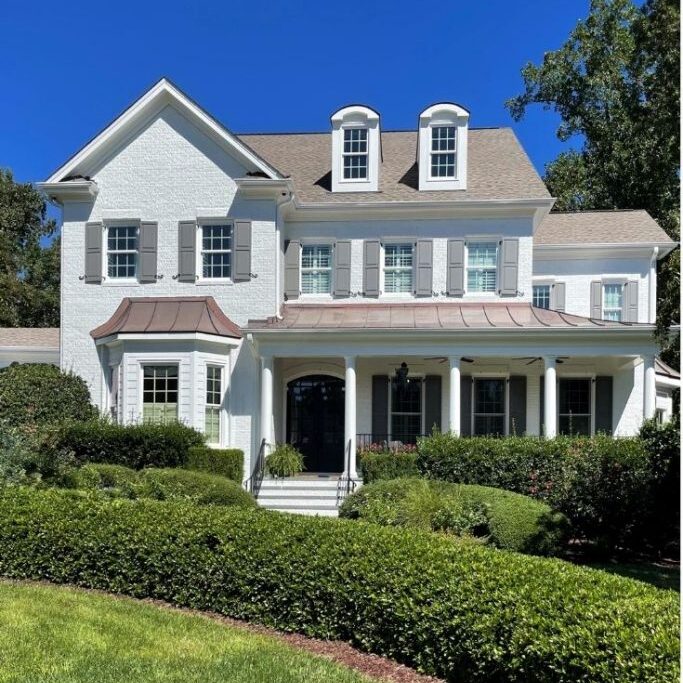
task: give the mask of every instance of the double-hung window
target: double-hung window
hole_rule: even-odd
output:
[[[208,224],[200,226],[201,236],[201,265],[202,279],[227,279],[231,277],[233,227],[231,223],[223,224]]]
[[[390,436],[391,440],[414,444],[418,436],[422,435],[423,378],[409,377],[402,382],[393,379],[391,386],[391,403]]]
[[[479,436],[489,435],[500,436],[505,435],[506,399],[506,380],[502,378],[476,378],[473,383],[473,434]]]
[[[331,291],[332,275],[332,249],[331,245],[320,245],[304,244],[302,248],[301,257],[301,290],[303,294],[329,294]]]
[[[434,126],[431,130],[430,178],[449,179],[455,178],[456,174],[456,126]]]
[[[622,317],[623,291],[624,288],[622,284],[603,284],[603,307],[602,316],[604,320],[620,321]]]
[[[392,294],[395,293],[413,293],[413,244],[388,244],[384,246],[384,292]]]
[[[178,420],[178,365],[145,365],[143,369],[143,422],[169,423]]]
[[[107,278],[112,279],[133,279],[137,278],[139,246],[139,227],[135,225],[112,225],[107,228]]]
[[[533,306],[538,307],[536,308],[550,309],[551,293],[551,285],[546,284],[544,285],[533,285]]]
[[[591,380],[586,378],[568,378],[559,380],[559,433],[566,435],[591,435]]]
[[[368,130],[365,128],[344,128],[343,149],[343,178],[346,180],[364,180],[368,178]]]
[[[205,427],[206,440],[210,444],[220,444],[221,440],[220,418],[221,410],[222,384],[222,367],[207,365],[206,386]]]
[[[467,245],[467,291],[476,293],[489,292],[495,292],[497,283],[498,242],[490,241],[492,242],[469,242]]]

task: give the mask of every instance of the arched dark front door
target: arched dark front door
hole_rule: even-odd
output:
[[[303,454],[306,472],[342,472],[344,468],[344,380],[335,377],[323,375],[312,375],[293,380],[287,384],[287,442],[292,444]]]

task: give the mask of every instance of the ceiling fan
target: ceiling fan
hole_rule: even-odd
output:
[[[518,357],[511,360],[527,360],[526,365],[530,365],[538,361],[542,360],[542,357]],[[570,357],[557,357],[556,360],[557,364],[561,364]]]
[[[429,360],[437,360],[440,364],[445,362],[449,359],[444,356],[437,356],[433,357],[426,357],[422,359],[426,361]],[[461,360],[466,363],[475,363],[474,359],[466,357],[461,357]]]

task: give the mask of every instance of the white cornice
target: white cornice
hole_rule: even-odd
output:
[[[235,182],[243,196],[249,198],[280,198],[291,195],[292,189],[292,183],[290,179],[271,179],[255,177],[245,177],[241,178],[236,178]]]
[[[678,246],[676,242],[648,243],[592,243],[549,245],[545,244],[534,244],[533,251],[533,257],[545,260],[557,260],[595,258],[616,258],[621,259],[630,257],[641,258],[639,257],[651,258],[654,248],[658,249],[658,258],[661,259]]]
[[[108,346],[118,343],[128,341],[153,342],[175,342],[179,341],[208,342],[234,347],[240,345],[241,339],[203,333],[119,333],[95,340],[96,346]]]
[[[60,204],[66,201],[78,201],[85,202],[94,200],[99,191],[98,184],[94,181],[85,179],[62,182],[44,182],[36,184],[37,188],[48,196],[50,200]]]

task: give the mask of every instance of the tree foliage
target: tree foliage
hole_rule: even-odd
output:
[[[55,221],[47,218],[44,197],[29,183],[16,183],[9,169],[0,169],[0,326],[42,327],[59,325],[59,269],[60,249],[58,240],[54,240],[49,246],[41,246],[41,239],[52,236],[56,229]]]
[[[525,92],[507,101],[507,106],[515,120],[520,120],[529,106],[539,104],[558,113],[562,119],[556,134],[563,141],[581,140],[581,147],[564,152],[546,167],[545,179],[551,194],[557,198],[556,210],[619,209],[646,209],[673,239],[679,239],[680,77],[680,8],[677,0],[648,0],[639,8],[630,0],[592,0],[589,15],[579,22],[562,48],[545,54],[540,66],[529,62],[522,70]],[[658,337],[670,362],[678,363],[678,340],[668,343],[668,327],[678,320],[679,256],[674,253],[660,267]]]

